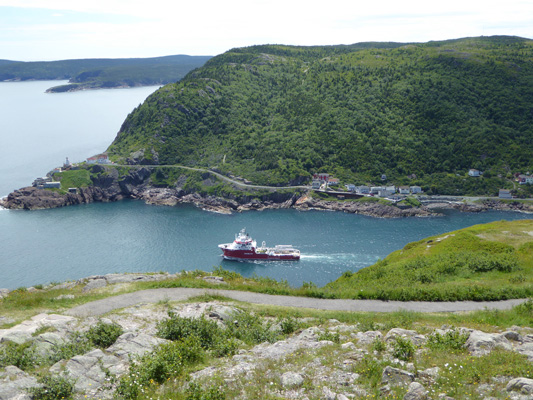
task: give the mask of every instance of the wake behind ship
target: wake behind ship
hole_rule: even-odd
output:
[[[260,247],[257,247],[256,241],[252,239],[243,228],[239,233],[235,235],[235,239],[232,243],[220,244],[218,246],[223,252],[224,259],[231,260],[278,260],[295,261],[300,259],[300,251],[291,245],[277,245],[274,247],[267,247],[264,241]]]

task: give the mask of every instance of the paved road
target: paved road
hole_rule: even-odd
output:
[[[404,310],[420,312],[449,312],[470,311],[488,309],[509,309],[527,300],[520,299],[492,302],[475,302],[471,301],[459,302],[408,302],[369,300],[319,299],[290,296],[280,296],[239,291],[210,289],[178,288],[162,288],[138,291],[91,302],[68,310],[66,314],[74,316],[98,316],[114,310],[144,303],[155,303],[161,301],[181,301],[196,296],[207,294],[216,294],[240,301],[257,304],[328,310],[371,312],[390,312]]]
[[[311,189],[311,186],[285,186],[281,187],[277,186],[267,186],[248,184],[232,179],[217,172],[208,169],[200,168],[190,167],[179,165],[130,165],[110,164],[105,166],[111,166],[137,168],[177,168],[184,169],[201,172],[206,172],[214,175],[226,181],[241,187],[247,188],[272,190],[274,191],[284,189]]]

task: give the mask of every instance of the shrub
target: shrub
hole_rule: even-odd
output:
[[[0,347],[0,367],[4,367],[9,365],[13,365],[23,370],[28,370],[35,366],[36,362],[36,357],[35,350],[32,344],[27,342],[20,344],[8,341]]]
[[[86,335],[87,339],[95,346],[103,349],[108,347],[115,343],[115,342],[120,335],[122,335],[123,331],[122,327],[116,323],[112,323],[110,324],[99,321],[96,325],[90,328]]]
[[[223,333],[217,324],[213,321],[208,320],[204,318],[184,318],[177,316],[174,312],[170,311],[168,312],[169,318],[158,323],[157,328],[157,335],[162,338],[175,341],[194,336],[199,340],[201,346],[205,349],[211,348],[214,344],[217,337],[223,335]]]
[[[195,364],[203,359],[204,353],[196,337],[190,337],[183,340],[163,344],[157,347],[153,352],[145,354],[136,361],[132,362],[129,373],[121,378],[117,386],[116,393],[120,398],[127,399],[135,399],[149,387],[156,383],[160,384],[172,377],[176,377],[183,373],[185,367]]]
[[[42,386],[30,388],[28,391],[33,399],[42,400],[51,400],[70,399],[72,396],[74,387],[74,383],[70,380],[64,377],[55,375],[41,377],[38,381]]]
[[[380,353],[386,350],[387,347],[385,341],[383,340],[379,337],[378,337],[372,342],[371,347],[372,350],[377,352]]]
[[[459,350],[463,349],[464,345],[469,337],[469,333],[464,333],[459,330],[454,329],[446,332],[443,335],[438,332],[434,333],[428,337],[427,347],[432,349],[455,350]]]
[[[246,312],[241,312],[234,316],[234,320],[230,323],[226,325],[226,329],[227,335],[238,339],[250,345],[266,342],[275,342],[279,335],[271,329],[271,323],[265,323],[256,315]]]
[[[282,333],[286,335],[288,335],[294,332],[298,329],[299,329],[300,325],[297,320],[291,317],[286,317],[288,318],[281,319],[279,322],[280,328]]]
[[[198,384],[194,382],[191,382],[186,392],[185,400],[225,400],[226,396],[224,392],[217,386],[212,386],[208,388],[204,389]]]
[[[393,357],[397,358],[404,361],[407,361],[413,358],[416,348],[412,341],[406,338],[397,335],[393,343],[393,349],[392,353]]]

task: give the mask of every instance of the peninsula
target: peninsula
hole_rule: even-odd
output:
[[[190,71],[201,66],[212,57],[204,56],[173,55],[173,56],[146,58],[111,59],[89,59],[67,60],[44,62],[24,62],[3,60],[0,66],[0,81],[53,80],[69,80],[69,84],[52,87],[46,92],[54,93],[93,89],[123,88],[141,86],[162,85],[177,81],[185,76]]]

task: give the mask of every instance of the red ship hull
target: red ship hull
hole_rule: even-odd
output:
[[[301,259],[299,255],[289,254],[283,254],[275,255],[264,253],[256,253],[255,249],[249,250],[242,250],[226,249],[222,248],[223,252],[223,257],[228,260],[280,260],[293,261]]]

